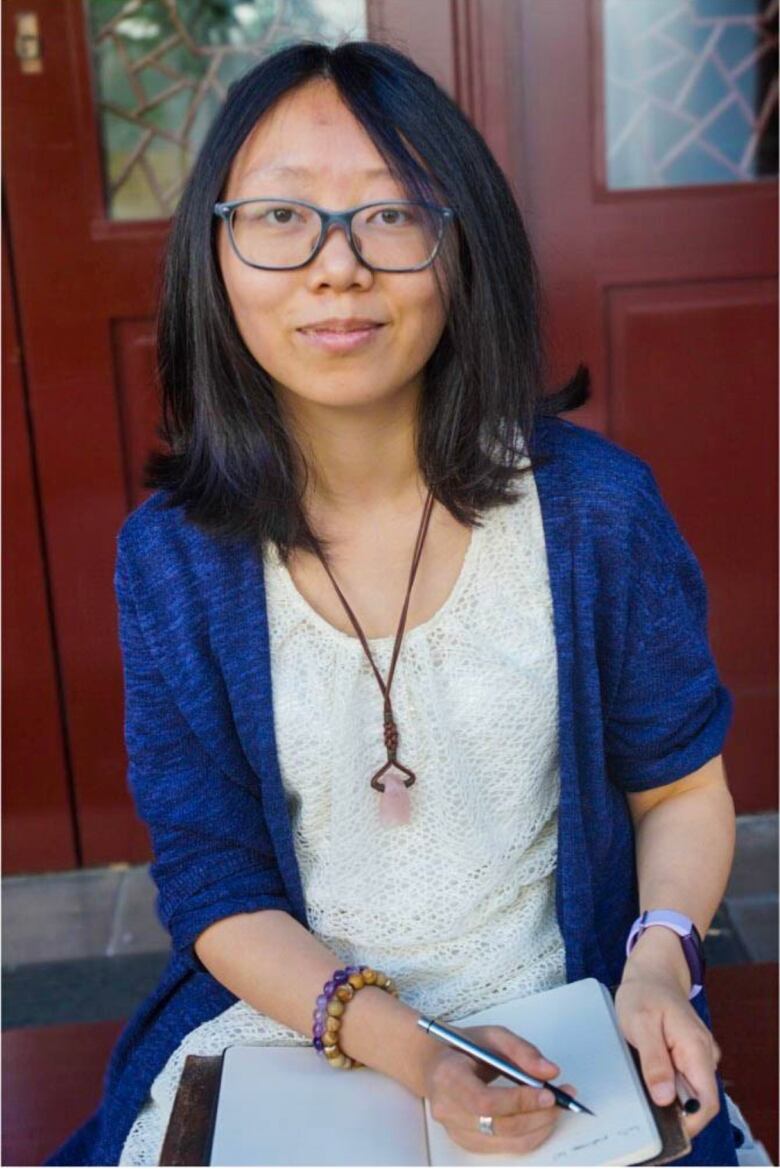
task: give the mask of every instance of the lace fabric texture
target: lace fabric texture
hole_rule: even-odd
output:
[[[532,473],[518,483],[514,503],[488,511],[474,530],[458,581],[434,617],[406,632],[391,689],[399,737],[398,759],[416,771],[410,824],[388,828],[379,823],[378,797],[369,778],[387,759],[382,739],[382,695],[358,638],[332,627],[303,599],[273,546],[266,549],[264,566],[271,647],[276,744],[312,932],[345,963],[367,963],[395,978],[403,1001],[423,1013],[449,1020],[565,981],[564,947],[554,911],[559,787],[557,662],[543,526]],[[121,1165],[155,1165],[187,1054],[217,1054],[233,1043],[306,1045],[311,1039],[240,1002],[190,1032],[159,1073],[123,1147]],[[395,637],[368,640],[379,671],[387,678]]]

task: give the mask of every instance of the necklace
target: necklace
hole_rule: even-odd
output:
[[[413,555],[408,585],[394,644],[387,682],[384,681],[375,663],[366,637],[324,557],[318,550],[318,554],[341,600],[368,658],[384,698],[383,715],[383,729],[387,760],[371,778],[371,787],[380,793],[380,821],[387,826],[409,823],[411,812],[411,805],[408,790],[416,781],[415,773],[397,758],[399,736],[391,702],[390,691],[403,637],[412,588],[420,560],[434,502],[433,493],[430,489],[423,510]]]

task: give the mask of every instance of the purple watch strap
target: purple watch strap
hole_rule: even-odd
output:
[[[680,937],[683,950],[690,972],[692,984],[688,999],[692,999],[702,990],[704,978],[705,964],[702,941],[698,931],[691,919],[682,914],[672,910],[663,909],[646,911],[634,922],[629,933],[626,944],[626,956],[628,956],[646,929],[655,926],[663,926],[670,929]]]

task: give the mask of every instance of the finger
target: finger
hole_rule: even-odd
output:
[[[436,1070],[437,1083],[432,1108],[435,1119],[444,1124],[470,1128],[479,1115],[500,1116],[554,1107],[553,1095],[544,1089],[518,1085],[498,1085],[487,1087],[484,1074],[496,1076],[495,1072],[476,1062],[463,1053],[450,1052],[447,1059],[441,1061]],[[494,1026],[469,1029],[470,1036],[540,1078],[551,1077],[557,1072],[557,1065],[545,1059],[536,1047],[517,1036],[507,1028]]]
[[[699,1088],[695,1088],[694,1093],[701,1102],[701,1107],[695,1114],[682,1113],[686,1130],[691,1139],[698,1135],[720,1111],[720,1104],[716,1091],[714,1097],[714,1103],[710,1100],[706,1100],[705,1093]]]
[[[539,1089],[526,1086],[486,1086],[477,1075],[477,1065],[467,1058],[467,1066],[460,1065],[452,1071],[447,1091],[436,1118],[454,1126],[467,1129],[474,1127],[479,1115],[489,1115],[495,1118],[526,1116],[540,1112],[545,1115],[555,1111],[555,1097],[549,1089]]]
[[[489,1089],[483,1089],[479,1086],[496,1078],[497,1072],[485,1065],[472,1061],[474,1076],[472,1084],[462,1084],[466,1094],[460,1096],[459,1103],[465,1112],[495,1115],[509,1115],[541,1108],[548,1108],[554,1105],[552,1094],[541,1088],[503,1083],[494,1085]],[[473,1028],[472,1036],[479,1042],[501,1055],[520,1069],[545,1082],[559,1074],[559,1066],[547,1059],[535,1045],[523,1039],[506,1027],[495,1025]]]
[[[479,1114],[497,1116],[509,1116],[537,1111],[546,1111],[555,1106],[555,1097],[549,1089],[532,1088],[527,1086],[506,1086],[493,1085],[483,1089],[476,1088],[473,1099]]]
[[[535,1107],[530,1109],[512,1113],[497,1113],[495,1106],[496,1089],[488,1089],[485,1097],[477,1113],[470,1115],[459,1110],[450,1117],[449,1123],[460,1129],[477,1129],[479,1115],[489,1115],[493,1117],[495,1133],[503,1137],[512,1138],[534,1133],[541,1133],[540,1140],[550,1133],[561,1116],[561,1110],[556,1107],[554,1095],[546,1089],[539,1091]],[[573,1095],[577,1092],[573,1085],[564,1084],[563,1089]]]
[[[494,1121],[495,1135],[483,1134],[477,1130],[475,1124],[468,1128],[463,1128],[456,1126],[447,1126],[447,1133],[457,1144],[471,1152],[482,1155],[487,1154],[503,1154],[520,1155],[529,1153],[540,1146],[547,1140],[554,1125],[549,1123],[517,1135],[510,1135],[504,1132],[499,1132],[499,1126],[508,1124],[506,1120]]]
[[[671,1103],[675,1097],[674,1066],[662,1030],[660,1019],[656,1016],[636,1021],[633,1038],[639,1053],[643,1079],[655,1104],[664,1105]]]
[[[697,1020],[698,1026],[684,1032],[680,1029],[680,1038],[674,1039],[676,1029],[670,1019],[667,1031],[667,1040],[674,1066],[684,1075],[696,1093],[703,1108],[711,1109],[710,1116],[715,1115],[719,1108],[719,1100],[716,1076],[717,1063],[720,1057],[720,1051],[708,1028]]]
[[[509,1136],[535,1132],[545,1129],[552,1130],[562,1115],[562,1110],[557,1107],[552,1093],[545,1090],[541,1095],[548,1096],[548,1101],[540,1109],[512,1116],[500,1117],[500,1129],[499,1120],[494,1118],[494,1126],[497,1130]],[[570,1095],[576,1097],[576,1089],[573,1085],[566,1083],[559,1086]]]
[[[684,1075],[700,1104],[699,1112],[684,1115],[690,1135],[696,1135],[720,1110],[720,1102],[711,1045],[705,1041],[691,1042],[685,1046],[680,1045],[673,1053],[676,1067]]]
[[[496,1116],[526,1115],[539,1112],[546,1113],[557,1108],[556,1099],[552,1091],[547,1088],[541,1089],[531,1089],[526,1087],[514,1088],[491,1087],[479,1099],[484,1106],[480,1109],[479,1114]],[[576,1099],[576,1088],[570,1084],[561,1084],[560,1088]]]
[[[454,1141],[465,1148],[476,1153],[505,1153],[518,1154],[529,1152],[538,1147],[549,1137],[560,1117],[560,1109],[548,1106],[543,1109],[513,1116],[498,1117],[493,1113],[480,1111],[479,1115],[493,1115],[494,1136],[478,1132],[478,1116],[454,1119],[446,1124],[447,1132]],[[574,1085],[566,1083],[560,1086],[574,1097],[577,1091]]]
[[[504,1087],[483,1085],[476,1075],[470,1083],[461,1083],[453,1093],[453,1102],[456,1106],[452,1114],[453,1122],[468,1127],[470,1118],[481,1115],[490,1115],[494,1117],[516,1116],[538,1111],[547,1112],[555,1105],[554,1095],[547,1089],[540,1089],[523,1086]]]
[[[558,1119],[558,1109],[545,1109],[541,1110],[508,1116],[494,1117],[494,1130],[497,1137],[511,1139],[538,1136],[540,1142],[548,1136],[554,1128]]]

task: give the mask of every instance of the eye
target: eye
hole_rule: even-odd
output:
[[[385,207],[378,210],[370,219],[378,218],[381,226],[390,226],[403,225],[404,222],[410,221],[413,217],[407,210],[399,207]]]
[[[253,223],[258,223],[267,226],[288,226],[296,220],[302,219],[300,213],[294,208],[288,205],[274,205],[269,208],[267,204],[259,203],[249,203],[237,208],[237,219]]]
[[[275,222],[285,224],[290,222],[290,218],[298,214],[290,207],[274,207],[267,213],[268,217],[273,217],[272,221]]]
[[[301,217],[295,209],[289,206],[279,205],[281,206],[275,206],[260,214],[259,218],[270,223],[282,226],[290,224],[296,218],[300,219]]]

